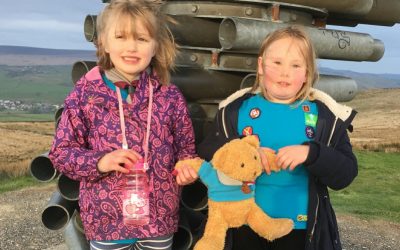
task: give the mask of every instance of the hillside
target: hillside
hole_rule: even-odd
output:
[[[32,103],[40,103],[61,104],[63,100],[72,87],[71,72],[73,62],[83,60],[95,60],[95,51],[83,50],[69,50],[49,49],[25,47],[13,46],[0,46],[0,90],[0,100],[15,100]],[[400,74],[369,74],[337,70],[326,68],[320,68],[321,73],[345,76],[353,78],[357,82],[359,90],[383,88],[400,88]]]
[[[75,61],[84,60],[95,60],[95,51],[87,50],[68,50],[52,49],[38,48],[18,46],[0,46],[0,65],[15,66],[22,66],[45,65],[72,65]]]

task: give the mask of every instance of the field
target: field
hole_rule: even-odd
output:
[[[400,98],[400,89],[381,89],[379,90],[371,90],[361,93],[352,101],[345,104],[356,108],[359,112],[353,123],[355,131],[350,135],[359,163],[359,175],[350,187],[338,192],[331,192],[334,205],[340,213],[356,214],[363,218],[381,218],[395,222],[400,223],[400,199],[398,195],[400,191],[400,174],[399,170],[400,164]],[[49,150],[54,132],[54,122],[0,122],[0,178],[4,184],[7,180],[14,182],[9,177],[26,176],[29,172],[29,165],[33,158]],[[27,117],[31,119],[36,117]]]

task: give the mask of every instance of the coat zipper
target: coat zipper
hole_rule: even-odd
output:
[[[315,217],[314,222],[309,238],[310,243],[311,243],[313,236],[315,228],[317,222],[317,218],[319,206],[319,198],[318,194],[316,194],[317,198],[317,204],[315,212]]]

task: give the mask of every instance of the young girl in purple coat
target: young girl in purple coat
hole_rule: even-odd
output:
[[[79,205],[86,236],[90,241],[91,249],[167,249],[171,249],[173,233],[177,231],[180,189],[172,173],[175,162],[182,159],[195,157],[195,150],[193,129],[184,98],[176,86],[169,83],[170,77],[169,70],[173,67],[176,54],[176,47],[172,36],[167,26],[167,17],[160,11],[161,1],[139,0],[114,0],[107,5],[97,19],[97,28],[98,34],[97,47],[98,65],[81,78],[65,100],[64,109],[49,156],[56,169],[72,179],[80,181]],[[141,160],[150,167],[147,171],[151,191],[149,200],[150,218],[149,224],[142,226],[127,226],[123,224],[121,194],[121,188],[124,183],[128,169]]]

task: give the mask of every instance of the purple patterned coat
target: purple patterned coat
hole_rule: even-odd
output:
[[[195,157],[194,135],[191,121],[184,98],[178,88],[174,85],[164,86],[152,77],[153,91],[154,89],[151,127],[149,143],[149,162],[150,168],[148,172],[152,191],[150,195],[150,224],[142,227],[125,226],[122,221],[121,200],[119,196],[125,176],[118,172],[112,172],[108,175],[104,176],[98,172],[96,166],[100,158],[107,153],[122,147],[122,139],[118,109],[118,102],[116,92],[110,89],[102,80],[99,67],[95,67],[77,82],[75,87],[65,100],[64,109],[49,156],[56,169],[72,179],[80,181],[79,205],[86,236],[90,240],[111,240],[152,237],[170,234],[177,230],[180,189],[176,182],[172,172],[175,162],[181,159]],[[123,102],[128,146],[136,151],[144,157],[142,143],[145,137],[149,94],[148,74],[143,72],[131,103]]]

